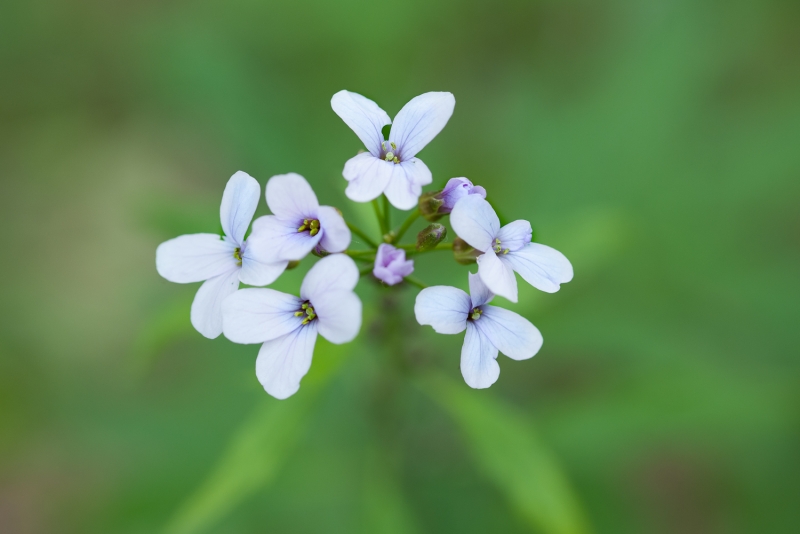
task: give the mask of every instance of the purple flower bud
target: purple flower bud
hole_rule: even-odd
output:
[[[486,199],[486,192],[484,188],[480,186],[473,186],[472,182],[466,178],[461,178],[451,178],[447,183],[444,189],[436,196],[444,202],[438,209],[438,214],[446,214],[450,213],[458,200],[469,195],[476,194]]]
[[[373,271],[374,276],[388,285],[394,285],[402,281],[404,277],[409,275],[414,271],[413,260],[406,260],[406,255],[405,251],[384,243],[380,245],[378,249]]]

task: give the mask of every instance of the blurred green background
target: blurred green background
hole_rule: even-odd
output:
[[[654,0],[499,2],[128,2],[11,0],[0,5],[0,159],[2,243],[0,318],[0,529],[3,533],[384,532],[697,533],[796,532],[800,517],[800,327],[800,5],[795,1]],[[309,179],[323,203],[338,206],[352,222],[374,229],[369,206],[346,201],[341,169],[362,144],[330,109],[330,96],[344,88],[374,98],[392,116],[412,97],[431,90],[454,92],[456,111],[444,131],[420,154],[439,186],[452,176],[467,176],[490,191],[490,199],[508,219],[530,219],[538,240],[564,252],[574,265],[576,279],[551,296],[521,284],[520,304],[499,303],[529,318],[544,333],[544,347],[534,359],[518,363],[500,355],[501,379],[486,392],[464,386],[458,365],[462,336],[441,336],[413,322],[414,287],[387,290],[361,279],[366,321],[358,341],[338,348],[319,341],[311,371],[297,395],[282,403],[266,395],[253,374],[257,347],[203,339],[189,324],[189,307],[198,285],[173,285],[157,276],[153,257],[158,243],[184,233],[217,232],[220,196],[228,177],[241,168],[264,184],[274,174],[296,171]],[[419,257],[416,275],[430,284],[466,285],[466,270],[442,252]],[[273,285],[294,293],[312,258]]]

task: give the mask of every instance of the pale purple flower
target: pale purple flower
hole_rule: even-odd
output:
[[[451,178],[447,183],[445,187],[436,197],[444,202],[438,209],[438,214],[449,214],[452,210],[458,200],[471,194],[478,195],[482,198],[486,199],[486,190],[480,186],[474,186],[471,181],[463,177],[458,178]]]
[[[374,102],[361,95],[343,90],[333,96],[331,102],[332,108],[363,142],[368,151],[357,155],[346,162],[342,176],[349,182],[345,195],[357,202],[369,202],[384,193],[394,207],[403,210],[415,208],[423,186],[432,182],[431,172],[423,162],[415,157],[444,127],[452,114],[455,104],[454,96],[448,92],[429,92],[416,97],[407,103],[397,115],[391,129],[388,142],[383,139],[382,128],[393,123],[387,114]]]
[[[414,260],[406,260],[406,251],[384,243],[379,246],[377,252],[373,272],[374,276],[388,285],[395,285],[401,282],[405,276],[410,275],[414,269]]]
[[[493,293],[504,297],[513,302],[517,302],[517,284],[514,272],[518,272],[523,279],[536,288],[549,293],[558,291],[561,283],[568,283],[573,277],[573,268],[565,256],[553,248],[537,243],[531,243],[532,231],[529,221],[518,220],[501,227],[496,213],[489,203],[478,195],[467,195],[457,202],[450,216],[451,224],[457,235],[478,251],[482,252],[477,261],[481,278]]]
[[[160,244],[156,252],[156,265],[159,275],[172,282],[185,283],[205,281],[196,294],[191,309],[191,323],[204,336],[212,339],[218,337],[222,331],[221,303],[226,297],[237,290],[240,282],[251,285],[266,285],[271,283],[285,270],[286,262],[275,263],[264,248],[243,239],[257,206],[260,195],[260,187],[257,181],[246,173],[239,171],[230,178],[223,193],[220,214],[224,237],[211,233],[184,235]]]
[[[299,297],[268,289],[243,289],[228,297],[223,304],[223,329],[225,336],[233,342],[248,344],[262,343],[256,362],[256,375],[265,390],[275,398],[285,399],[299,390],[300,381],[310,368],[315,342],[318,334],[336,345],[352,341],[359,332],[362,320],[362,303],[353,291],[359,279],[359,272],[353,260],[343,254],[333,254],[318,261],[307,273],[301,285]]]
[[[467,329],[461,353],[461,372],[469,387],[479,389],[487,388],[497,381],[500,371],[497,360],[498,351],[515,360],[523,360],[533,357],[542,346],[543,339],[538,329],[526,319],[511,311],[488,305],[494,296],[482,281],[480,275],[469,273],[470,295],[459,289],[447,286],[436,286],[423,289],[417,296],[415,304],[415,315],[419,324],[432,326],[438,334],[457,334]]]
[[[266,184],[266,201],[273,215],[259,217],[253,224],[253,231],[249,241],[256,242],[270,252],[275,261],[299,261],[317,247],[329,253],[342,252],[349,246],[351,238],[351,233],[340,213],[333,207],[319,205],[317,198],[308,182],[300,175],[292,173],[272,177]]]

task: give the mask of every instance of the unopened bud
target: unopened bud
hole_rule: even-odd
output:
[[[447,229],[443,224],[433,223],[417,234],[416,249],[421,252],[432,249],[442,241],[443,241],[447,233]]]
[[[330,253],[325,250],[321,245],[322,244],[319,244],[311,251],[313,255],[314,255],[321,258],[330,255]]]
[[[300,261],[289,261],[287,265],[286,270],[290,270],[296,268],[300,263]]]
[[[453,255],[456,262],[465,265],[476,263],[477,257],[481,255],[482,253],[473,248],[462,239],[457,237],[453,243]]]
[[[445,214],[440,214],[439,211],[443,203],[442,199],[437,197],[442,191],[427,192],[420,196],[418,204],[421,215],[427,220],[432,222],[441,218]]]

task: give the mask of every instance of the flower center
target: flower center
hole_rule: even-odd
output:
[[[311,236],[315,236],[320,230],[320,224],[319,220],[315,219],[304,219],[302,225],[296,230],[299,232],[303,232],[308,231]]]
[[[301,309],[295,312],[294,315],[297,317],[304,317],[301,324],[305,326],[317,318],[314,309],[309,301],[306,301],[301,304]]]
[[[240,247],[236,247],[233,253],[233,257],[237,260],[237,264],[238,266],[242,266],[242,252]]]
[[[501,246],[501,242],[499,238],[495,238],[493,246],[493,249],[496,254],[508,254],[510,250],[508,248],[504,248]]]
[[[382,142],[382,146],[384,153],[383,160],[394,163],[399,165],[400,161],[396,154],[397,148],[396,144],[393,142],[388,142],[388,147],[386,141]]]
[[[478,307],[474,307],[476,308],[472,308],[469,314],[468,319],[474,321],[475,321],[481,318],[482,314],[482,309]]]

